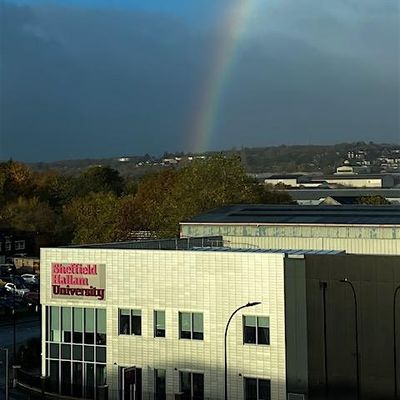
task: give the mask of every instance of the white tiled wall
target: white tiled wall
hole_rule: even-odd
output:
[[[229,331],[228,354],[230,399],[243,399],[243,376],[271,379],[272,400],[282,400],[286,398],[285,378],[285,339],[283,267],[284,259],[282,254],[229,252],[87,249],[42,249],[41,260],[41,302],[45,305],[60,305],[80,307],[107,307],[107,371],[111,394],[116,393],[118,386],[117,374],[118,366],[135,366],[143,368],[143,391],[152,393],[154,368],[167,369],[167,393],[179,393],[178,370],[198,371],[205,374],[205,399],[222,399],[224,394],[224,329],[231,312],[248,301],[262,301],[261,305],[243,310],[232,321]],[[63,301],[51,299],[50,266],[52,262],[97,263],[106,264],[106,300],[77,300]],[[243,345],[242,314],[270,316],[270,346]],[[178,311],[198,311],[204,313],[204,341],[178,339]],[[142,309],[142,336],[118,336],[118,308]],[[166,310],[166,338],[153,338],[153,310]]]

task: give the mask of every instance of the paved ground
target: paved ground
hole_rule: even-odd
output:
[[[16,338],[17,348],[28,340],[32,338],[40,337],[41,334],[40,329],[40,319],[36,316],[28,316],[19,318],[16,323]],[[8,347],[10,357],[12,356],[13,346],[13,328],[12,319],[8,318],[7,320],[0,320],[0,347]],[[4,390],[5,388],[5,371],[4,366],[5,356],[5,352],[0,352],[0,400],[5,398]],[[11,390],[10,395],[10,399],[21,400],[25,400],[30,398],[29,395],[21,393],[17,391]]]

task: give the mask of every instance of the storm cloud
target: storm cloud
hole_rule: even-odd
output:
[[[181,150],[188,151],[194,122],[220,34],[219,18],[229,2],[221,0],[218,10],[212,8],[212,3],[204,0],[203,14],[179,13],[172,9],[163,11],[134,8],[87,7],[75,2],[74,6],[38,3],[19,4],[1,2],[0,39],[0,159],[12,158],[29,161],[111,156]],[[214,136],[209,149],[289,143],[328,143],[357,140],[392,142],[400,142],[399,97],[399,11],[395,1],[353,0],[271,0],[256,7],[237,52],[220,101]]]

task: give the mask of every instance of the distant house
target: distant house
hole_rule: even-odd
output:
[[[348,175],[365,174],[370,172],[370,168],[366,165],[355,166],[346,164],[338,167],[336,169],[335,175]]]
[[[14,257],[39,256],[40,251],[40,247],[52,244],[47,235],[34,232],[29,232],[17,231],[9,229],[2,229],[0,232],[0,263],[4,263],[8,260],[10,260]]]

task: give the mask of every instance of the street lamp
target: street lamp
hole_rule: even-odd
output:
[[[360,400],[360,368],[359,349],[359,345],[358,324],[358,310],[357,299],[355,289],[352,283],[348,278],[345,278],[340,280],[340,282],[349,284],[352,290],[353,295],[354,299],[355,311],[355,330],[356,352],[356,366],[357,386],[357,400]]]
[[[0,351],[4,351],[5,353],[5,400],[9,400],[9,376],[8,355],[8,348],[1,348],[0,346]]]
[[[252,307],[261,304],[261,302],[250,302],[237,308],[231,315],[229,319],[225,328],[224,343],[224,367],[225,365],[224,374],[224,382],[225,400],[228,400],[227,385],[227,337],[229,325],[232,319],[237,312],[244,308]]]
[[[394,361],[394,395],[395,393],[394,399],[397,400],[399,399],[398,394],[397,373],[397,354],[396,333],[396,301],[397,295],[400,290],[400,285],[396,287],[393,298],[393,339]]]

